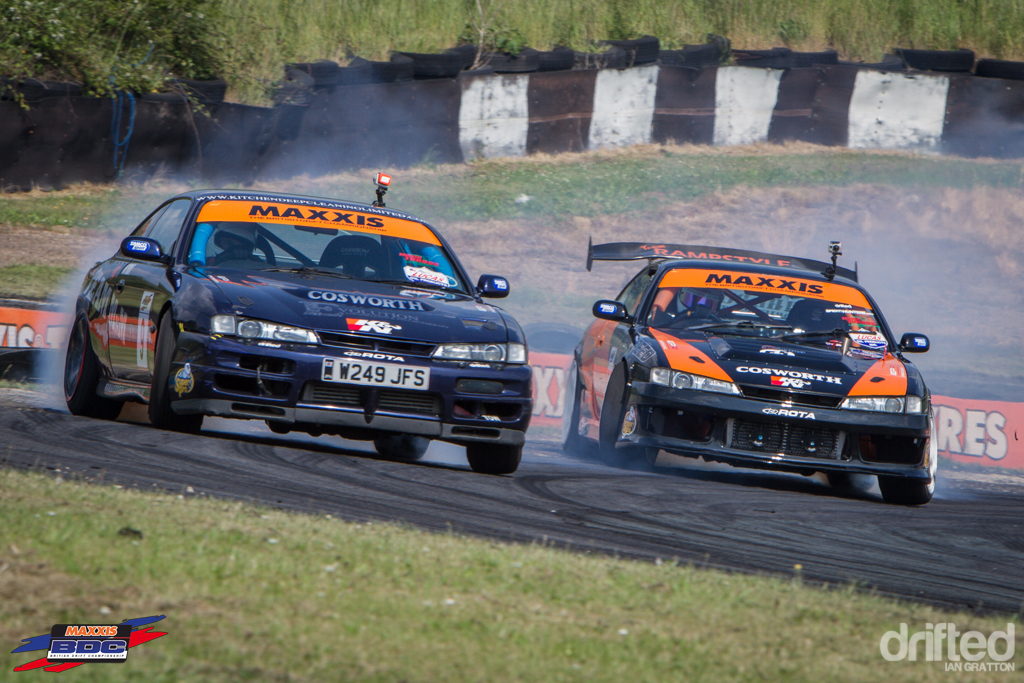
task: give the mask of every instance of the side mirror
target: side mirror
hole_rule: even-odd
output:
[[[121,241],[120,249],[120,253],[126,257],[144,260],[159,261],[163,259],[164,255],[158,242],[150,238],[138,237],[128,237]]]
[[[922,334],[912,333],[905,333],[901,339],[899,346],[900,350],[909,353],[920,353],[927,352],[930,347],[930,343],[928,337]]]
[[[593,306],[592,311],[594,316],[598,318],[618,322],[625,322],[630,319],[627,311],[624,305],[620,302],[607,300],[598,300]]]
[[[507,297],[510,291],[510,287],[506,278],[500,276],[484,274],[480,276],[476,287],[478,292],[481,297],[496,298],[502,298]]]

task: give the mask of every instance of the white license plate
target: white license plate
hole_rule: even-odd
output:
[[[398,364],[355,361],[332,358],[324,358],[322,366],[322,381],[329,382],[368,385],[419,390],[428,390],[430,368],[402,366]]]

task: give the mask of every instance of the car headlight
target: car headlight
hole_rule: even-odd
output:
[[[219,315],[211,317],[211,333],[234,336],[244,339],[263,339],[286,342],[313,344],[318,344],[319,340],[315,332],[302,328],[264,321],[248,319],[238,319],[232,315]]]
[[[652,383],[668,386],[677,389],[689,389],[719,393],[740,395],[740,391],[736,384],[729,382],[683,372],[672,370],[668,368],[653,368],[650,375]]]
[[[486,362],[504,362],[516,364],[525,364],[528,359],[526,346],[519,343],[480,343],[478,344],[442,344],[437,347],[432,357],[438,360],[462,360]]]
[[[839,407],[844,409],[877,412],[894,413],[903,413],[905,406],[905,399],[901,397],[859,397],[855,398],[846,398]]]

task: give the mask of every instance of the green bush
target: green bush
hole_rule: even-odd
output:
[[[217,43],[224,39],[216,33],[218,4],[210,0],[27,0],[7,3],[0,10],[0,72],[12,77],[79,81],[88,93],[102,95],[118,90],[149,92],[159,89],[171,76],[203,79],[215,77],[218,71]]]

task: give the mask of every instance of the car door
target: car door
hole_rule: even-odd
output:
[[[600,320],[591,327],[589,336],[592,340],[591,366],[589,370],[593,382],[594,404],[595,416],[599,415],[607,386],[614,368],[628,350],[632,342],[629,332],[631,324]],[[626,286],[615,300],[623,303],[630,316],[635,315],[637,306],[648,285],[655,270],[648,268],[636,275]]]
[[[117,276],[114,288],[123,317],[123,323],[118,326],[118,339],[110,343],[111,365],[116,377],[121,379],[145,383],[151,380],[154,358],[157,318],[165,302],[173,295],[173,288],[168,278],[169,268],[166,263],[127,258],[127,263]],[[169,202],[132,236],[146,237],[157,241],[165,255],[172,255],[191,205],[191,199],[183,198]]]

